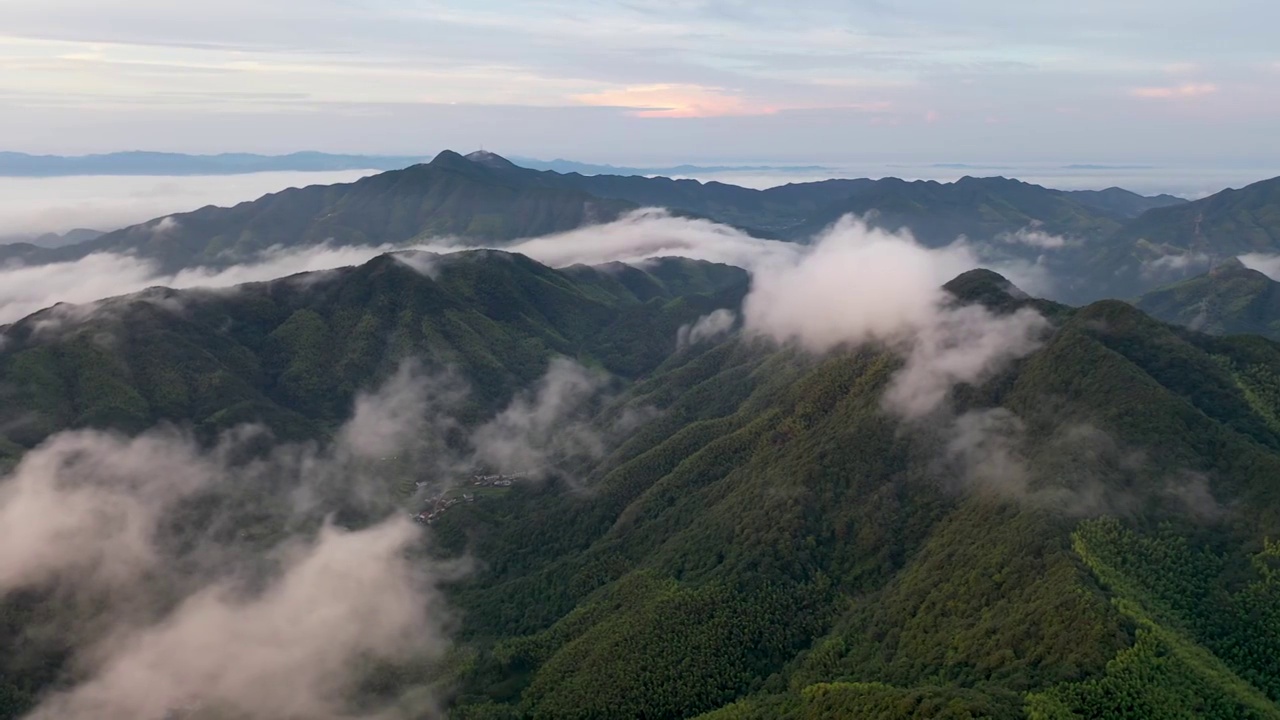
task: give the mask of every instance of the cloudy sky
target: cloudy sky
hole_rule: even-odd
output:
[[[511,154],[623,162],[746,160],[829,162],[856,159],[1259,163],[1280,159],[1273,129],[1280,121],[1280,4],[1272,0],[1078,0],[1050,3],[1013,0],[617,0],[227,0],[187,3],[153,0],[0,0],[0,131],[9,150],[62,153],[141,149],[196,152],[321,150],[376,153],[421,153],[483,146]]]

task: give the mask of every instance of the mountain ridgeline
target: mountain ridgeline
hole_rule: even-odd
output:
[[[63,428],[104,427],[135,433],[164,421],[192,423],[206,438],[243,423],[264,423],[283,438],[321,437],[346,417],[354,392],[411,357],[430,365],[462,368],[478,412],[536,381],[551,354],[576,358],[624,378],[635,378],[661,363],[675,349],[678,329],[717,309],[737,305],[747,290],[747,274],[739,268],[673,258],[655,261],[642,270],[627,266],[600,269],[578,266],[556,271],[511,253],[478,250],[440,256],[414,252],[381,256],[359,267],[241,287],[232,293],[156,289],[87,306],[57,305],[3,329],[6,340],[0,360],[0,457],[18,454]]]
[[[1280,341],[1280,284],[1261,272],[1247,268],[1238,260],[1231,259],[1221,263],[1203,275],[1146,293],[1135,302],[1136,306],[1156,318],[1213,334],[1256,334]]]
[[[911,231],[923,245],[940,248],[964,237],[989,262],[1033,267],[1055,279],[1043,292],[1057,300],[1077,304],[1103,298],[1133,298],[1149,290],[1202,272],[1210,262],[1244,252],[1274,253],[1280,245],[1280,183],[1269,181],[1190,202],[1166,195],[1146,197],[1116,187],[1098,191],[1061,191],[1002,177],[966,177],[954,182],[848,179],[789,184],[760,191],[724,183],[637,176],[562,173],[522,168],[493,153],[480,152],[465,156],[446,150],[427,163],[382,173],[348,184],[290,189],[229,208],[210,207],[155,220],[61,248],[19,244],[0,246],[0,261],[40,264],[73,261],[98,252],[124,253],[154,262],[159,272],[170,273],[198,266],[220,268],[257,259],[272,250],[294,250],[318,246],[396,246],[444,241],[489,246],[611,222],[639,208],[660,207],[678,215],[724,223],[761,238],[806,242],[847,214],[861,216],[874,227]]]
[[[419,683],[434,689],[445,714],[458,719],[537,718],[1280,718],[1280,345],[1255,336],[1216,337],[1165,324],[1120,301],[1074,308],[1030,297],[995,272],[972,270],[945,286],[958,318],[1005,318],[1033,311],[1047,319],[1035,349],[979,381],[952,386],[943,411],[921,419],[891,413],[883,399],[905,365],[895,347],[873,342],[816,354],[724,326],[696,343],[683,330],[720,311],[738,311],[750,287],[745,270],[674,258],[633,266],[549,268],[513,253],[472,251],[449,255],[393,253],[357,267],[244,286],[228,292],[153,290],[88,306],[55,306],[5,328],[0,354],[0,452],[10,466],[67,428],[103,428],[134,435],[160,422],[188,428],[206,445],[243,423],[262,423],[280,439],[330,438],[359,395],[410,361],[458,373],[472,389],[450,428],[483,424],[563,357],[608,372],[612,383],[592,422],[626,430],[542,479],[474,495],[433,519],[423,554],[472,561],[444,590],[457,619],[449,652],[429,662],[373,667],[368,693]],[[78,677],[56,610],[76,606],[37,593],[0,597],[0,717],[17,717]],[[205,501],[242,508],[230,537],[274,537],[285,531],[264,497],[286,498],[288,488],[245,487]],[[211,535],[195,509],[175,532],[187,540]]]

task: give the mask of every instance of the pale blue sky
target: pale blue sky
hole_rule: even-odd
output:
[[[1274,0],[1076,0],[1060,3],[1007,0],[698,0],[470,0],[466,2],[410,0],[0,0],[0,149],[62,153],[141,149],[197,152],[318,150],[418,154],[480,146],[511,154],[621,162],[756,160],[836,163],[856,159],[1266,163],[1280,160],[1280,43],[1280,4]]]

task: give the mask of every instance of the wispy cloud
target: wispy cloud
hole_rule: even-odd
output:
[[[814,2],[749,8],[738,2],[589,3],[584,0],[376,3],[356,11],[336,0],[280,0],[267,9],[244,0],[220,3],[218,17],[192,24],[176,7],[154,0],[9,2],[0,50],[0,132],[32,146],[136,145],[221,146],[254,141],[259,149],[298,149],[302,142],[407,153],[423,136],[449,145],[507,144],[525,153],[605,154],[625,146],[744,157],[784,142],[812,154],[828,151],[846,136],[849,110],[889,103],[903,118],[880,121],[859,146],[925,152],[901,131],[935,108],[948,119],[929,148],[944,152],[960,146],[995,152],[1016,144],[979,126],[983,116],[1009,118],[1006,126],[1033,139],[1054,135],[1056,148],[1097,149],[1099,136],[1112,140],[1115,152],[1132,153],[1132,141],[1152,138],[1148,123],[1098,103],[1099,95],[1133,89],[1160,97],[1183,97],[1180,84],[1141,80],[1228,77],[1240,87],[1264,84],[1270,62],[1274,8],[1224,9],[1211,15],[1190,0],[1170,0],[1161,11],[1170,21],[1161,39],[1133,30],[1148,19],[1149,9],[1084,0],[1065,7],[1037,4],[1012,10],[1006,3],[983,2],[958,10],[938,0],[892,9],[883,3]],[[733,132],[671,136],[673,123],[647,122],[653,135],[637,142],[634,124],[653,118],[680,118],[709,126],[726,117],[740,118]],[[1064,122],[1042,109],[1057,104],[1091,107],[1090,123]],[[1256,147],[1265,136],[1236,134],[1219,139]],[[480,122],[460,122],[453,105],[476,109]],[[246,115],[243,121],[209,122],[212,115]],[[299,124],[294,115],[314,124],[314,134],[302,135]],[[85,108],[120,114],[109,124]],[[362,122],[339,123],[339,114],[360,114]],[[1275,109],[1274,93],[1254,101]],[[566,123],[583,131],[564,133]]]
[[[0,323],[11,322],[60,302],[85,304],[158,286],[180,289],[193,288],[225,288],[245,283],[270,280],[298,273],[324,270],[360,264],[379,254],[392,250],[391,246],[365,247],[333,247],[321,246],[287,250],[275,249],[249,262],[222,269],[196,267],[170,275],[159,273],[152,263],[133,256],[111,253],[95,253],[75,261],[44,265],[0,267]],[[91,316],[96,309],[90,305],[75,312],[68,310],[61,314]]]
[[[856,218],[846,217],[817,239],[792,265],[763,266],[755,271],[752,289],[743,306],[745,331],[782,342],[794,342],[817,353],[846,345],[880,344],[898,352],[906,359],[885,393],[886,408],[909,419],[929,415],[943,406],[952,385],[982,381],[1008,362],[1034,351],[1048,323],[1039,313],[1025,308],[1009,315],[996,315],[979,305],[957,307],[941,286],[960,272],[980,266],[978,258],[961,242],[938,250],[920,246],[909,233],[891,233],[870,228]]]
[[[1070,241],[1066,237],[1046,232],[1042,228],[1042,223],[1037,222],[1012,233],[1003,233],[997,236],[997,240],[1010,244],[1019,244],[1047,250],[1058,249],[1068,245]]]
[[[1158,86],[1134,88],[1130,94],[1136,97],[1151,99],[1165,99],[1192,98],[1204,96],[1216,93],[1219,88],[1213,83],[1187,83],[1174,86]]]
[[[1142,262],[1142,273],[1148,277],[1179,276],[1193,270],[1200,270],[1207,269],[1212,262],[1212,258],[1204,253],[1191,251],[1183,253],[1171,254],[1165,254]]]
[[[1273,280],[1280,280],[1280,255],[1260,253],[1250,253],[1238,256],[1238,258],[1246,267],[1262,273]]]
[[[573,96],[575,100],[585,104],[630,109],[639,117],[666,118],[688,118],[774,114],[780,109],[776,106],[756,103],[722,88],[706,87],[695,85],[656,84],[640,86],[632,86]]]
[[[702,317],[693,323],[681,326],[677,333],[677,347],[681,349],[723,336],[730,332],[737,320],[737,313],[726,309],[720,309]]]
[[[348,703],[369,663],[438,658],[447,647],[448,614],[437,585],[462,569],[457,563],[409,557],[425,538],[393,499],[394,467],[365,458],[370,450],[389,450],[421,461],[422,425],[416,421],[433,399],[415,387],[419,379],[400,373],[388,388],[362,396],[355,415],[330,445],[281,444],[247,462],[246,444],[264,439],[262,433],[246,427],[229,432],[211,449],[185,435],[156,428],[132,439],[88,430],[60,433],[26,454],[0,485],[0,600],[17,591],[45,589],[64,617],[38,629],[72,655],[77,671],[68,682],[41,698],[33,720],[162,717],[176,711],[259,719],[285,717],[370,718],[389,720],[434,714],[431,692],[419,686],[361,713]],[[383,500],[367,528],[349,531],[324,521],[315,532],[302,519],[331,514],[349,499],[377,496]],[[266,548],[248,549],[238,541],[246,518],[222,498],[242,491],[252,492],[256,511],[271,519]],[[170,524],[182,503],[199,502],[209,511],[198,528]],[[328,501],[317,508],[293,501],[303,488]]]
[[[463,247],[448,238],[407,248],[388,245],[335,247],[326,245],[298,248],[275,248],[227,268],[192,267],[174,274],[158,273],[152,263],[131,255],[96,253],[76,261],[46,265],[0,267],[0,323],[12,322],[60,302],[82,304],[46,311],[40,322],[55,325],[93,316],[105,308],[97,301],[158,286],[174,288],[225,288],[240,284],[361,264],[379,255],[397,250],[414,250],[435,253],[455,252]],[[675,256],[733,265],[758,273],[767,268],[792,266],[810,253],[813,247],[799,243],[760,239],[732,227],[705,220],[676,217],[665,210],[650,208],[633,212],[614,222],[509,244],[497,249],[520,253],[552,267],[615,262],[638,263],[657,257]],[[1005,274],[1018,286],[1034,289],[1046,287],[1042,268],[1021,263],[985,260],[964,242],[957,242],[945,250],[951,260],[945,265],[929,264],[938,285],[964,270],[984,265]],[[399,259],[427,275],[435,268],[430,256],[404,255]]]
[[[152,177],[146,176],[110,177],[0,178],[0,237],[67,231],[74,228],[90,228],[107,231],[171,214],[209,205],[229,206],[290,187],[351,182],[373,171],[338,171],[313,173],[271,172],[232,176],[178,177]]]

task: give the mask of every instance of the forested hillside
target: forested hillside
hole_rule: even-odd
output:
[[[517,255],[491,251],[474,251],[442,256],[414,252],[382,256],[362,266],[244,286],[231,291],[174,291],[160,288],[87,306],[57,305],[2,330],[7,341],[0,350],[0,457],[11,457],[64,428],[103,427],[136,433],[164,420],[191,424],[207,437],[245,422],[264,422],[283,438],[318,437],[346,418],[354,392],[390,375],[402,360],[412,358],[432,367],[457,367],[471,386],[476,413],[487,411],[539,378],[554,354],[570,357],[631,379],[662,363],[676,347],[679,328],[718,308],[736,306],[746,292],[747,274],[738,268],[673,258],[653,262],[643,270],[628,266],[599,269],[582,266],[556,271]]]
[[[1259,271],[1249,269],[1237,260],[1231,259],[1222,263],[1205,274],[1147,293],[1136,301],[1136,306],[1156,318],[1213,334],[1257,334],[1280,340],[1280,285]]]
[[[15,258],[31,264],[71,260],[96,252],[130,253],[156,262],[164,273],[197,266],[222,267],[250,260],[274,247],[298,248],[319,245],[403,245],[413,240],[458,238],[489,243],[548,234],[615,219],[635,205],[622,201],[601,199],[576,190],[555,188],[469,161],[447,150],[428,163],[379,174],[348,184],[294,188],[228,208],[208,207],[159,219],[114,232],[85,243],[59,249],[38,249],[27,246],[0,246],[0,260]]]
[[[1099,248],[1089,265],[1097,279],[1097,292],[1104,292],[1113,297],[1134,297],[1163,285],[1202,274],[1215,264],[1249,253],[1274,255],[1280,252],[1280,178],[1272,178],[1237,189],[1228,189],[1193,202],[1150,210],[1126,224]]]
[[[411,358],[436,371],[454,367],[471,388],[444,428],[446,446],[498,413],[564,357],[607,371],[611,385],[590,411],[601,447],[561,458],[553,472],[482,491],[433,518],[416,562],[468,561],[443,587],[455,623],[446,655],[375,668],[361,697],[416,683],[430,687],[444,713],[456,718],[1083,718],[1280,717],[1280,483],[1280,346],[1258,337],[1214,337],[1166,325],[1121,302],[1105,301],[1077,309],[1027,297],[994,272],[970,271],[946,286],[956,308],[979,303],[995,318],[1034,311],[1046,319],[1037,349],[978,382],[953,386],[939,409],[906,416],[884,402],[905,362],[893,346],[872,342],[817,354],[705,320],[742,305],[748,275],[737,268],[682,260],[553,270],[516,255],[476,250],[452,256],[386,255],[360,267],[213,292],[155,290],[86,307],[57,306],[5,328],[0,369],[7,464],[65,428],[103,427],[132,434],[165,422],[193,428],[204,443],[244,421],[265,423],[282,440],[332,437],[358,395]],[[1,717],[19,717],[49,691],[75,681],[75,669],[48,613],[67,611],[65,599],[24,592],[3,599]],[[226,533],[238,543],[266,543],[285,530],[287,488],[240,483],[209,502],[243,509],[230,529],[201,526],[205,505],[185,509],[178,539]],[[343,508],[340,520],[361,523],[360,507]],[[564,437],[580,431],[577,420],[553,426]],[[420,478],[426,465],[396,470]]]
[[[1273,538],[1280,522],[1280,432],[1274,401],[1278,347],[1256,339],[1216,340],[1171,329],[1118,302],[1074,310],[1045,306],[1058,325],[1044,348],[990,383],[957,391],[952,419],[912,425],[887,417],[878,400],[897,363],[871,349],[818,359],[765,352],[733,340],[667,368],[635,388],[636,400],[660,405],[665,413],[592,473],[596,496],[567,502],[553,489],[532,490],[449,517],[439,530],[443,539],[481,538],[483,555],[501,560],[458,590],[476,655],[465,668],[457,717],[805,717],[1280,717],[1274,659],[1280,649]],[[979,280],[963,291],[992,296]]]
[[[874,227],[909,231],[926,246],[942,247],[961,241],[975,248],[987,262],[1027,268],[1056,278],[1043,289],[1059,300],[1082,303],[1105,297],[1127,298],[1184,277],[1190,265],[1161,258],[1195,258],[1197,263],[1242,250],[1268,251],[1267,233],[1275,230],[1274,203],[1264,184],[1189,204],[1168,196],[1146,197],[1117,188],[1100,191],[1062,191],[1003,177],[965,177],[950,183],[860,178],[789,184],[762,190],[721,183],[652,177],[541,172],[520,167],[493,153],[480,152],[465,156],[446,150],[427,163],[387,172],[348,184],[290,189],[229,208],[208,207],[147,222],[66,247],[38,247],[34,244],[0,245],[0,262],[34,265],[74,261],[98,253],[125,255],[150,263],[161,276],[195,268],[223,268],[261,260],[275,253],[344,246],[404,246],[417,243],[495,246],[614,221],[639,208],[662,207],[676,216],[712,220],[757,237],[807,243],[848,214],[858,216]],[[1169,218],[1186,218],[1190,206],[1214,208],[1203,225],[1210,234],[1233,233],[1241,217],[1248,219],[1250,243],[1191,243]]]

